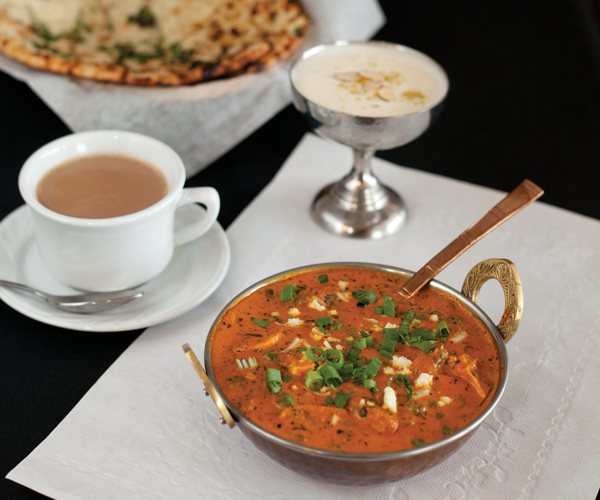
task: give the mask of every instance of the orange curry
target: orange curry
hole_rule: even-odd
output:
[[[263,286],[228,309],[213,330],[210,344],[211,364],[217,383],[230,403],[257,425],[283,438],[316,448],[355,453],[378,453],[417,447],[443,438],[466,426],[488,407],[499,382],[501,363],[494,339],[480,320],[449,294],[427,287],[409,301],[396,293],[405,280],[397,275],[373,269],[354,267],[332,267],[306,271]]]

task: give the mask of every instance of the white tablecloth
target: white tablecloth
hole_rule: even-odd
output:
[[[472,265],[489,257],[509,258],[519,267],[526,302],[520,329],[508,346],[510,363],[508,387],[498,407],[466,445],[441,465],[419,476],[398,483],[367,487],[341,487],[311,480],[285,469],[258,451],[238,430],[219,425],[217,412],[180,347],[188,341],[201,359],[207,331],[218,312],[239,291],[262,278],[291,267],[329,261],[377,262],[415,270],[502,198],[502,193],[379,161],[374,162],[376,175],[403,194],[410,212],[407,224],[397,235],[380,241],[349,240],[330,235],[314,225],[308,214],[309,203],[320,186],[338,179],[349,170],[351,152],[308,134],[274,179],[227,230],[232,249],[231,269],[223,284],[210,299],[182,317],[146,330],[123,354],[45,441],[7,476],[54,499],[116,500],[149,499],[394,499],[594,499],[600,485],[600,392],[597,385],[600,378],[600,304],[598,251],[600,247],[600,222],[537,202],[493,232],[439,275],[439,279],[458,289]],[[493,319],[500,319],[503,304],[499,286],[485,285],[480,303]],[[543,186],[544,179],[531,179]]]

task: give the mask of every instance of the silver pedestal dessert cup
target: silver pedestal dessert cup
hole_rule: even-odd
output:
[[[340,180],[325,187],[318,193],[311,206],[311,215],[320,226],[332,233],[355,238],[377,239],[396,233],[406,220],[407,211],[401,196],[389,187],[381,184],[372,171],[371,160],[377,150],[392,149],[409,143],[424,133],[438,114],[448,89],[448,81],[445,71],[431,58],[411,48],[391,43],[374,41],[368,42],[339,41],[313,47],[302,54],[290,72],[293,101],[296,108],[305,116],[314,132],[327,139],[353,148],[354,162],[350,173]],[[418,57],[437,69],[445,82],[446,92],[442,98],[432,106],[423,108],[413,113],[386,117],[368,117],[351,115],[324,107],[304,97],[294,85],[294,73],[303,61],[328,48],[354,44],[382,46]]]

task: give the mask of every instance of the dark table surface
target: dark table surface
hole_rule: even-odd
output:
[[[447,70],[451,88],[438,122],[422,137],[405,147],[378,153],[379,157],[404,165],[508,192],[527,177],[547,190],[541,201],[600,220],[600,43],[595,5],[584,0],[471,2],[381,0],[389,22],[374,38],[408,45],[429,54]],[[141,330],[109,334],[76,332],[42,324],[22,315],[0,302],[0,472],[3,478],[53,430],[118,356],[141,334]],[[219,191],[223,202],[219,221],[225,229],[271,179],[308,128],[290,105],[231,151],[188,181],[191,186],[210,185]],[[23,203],[17,188],[17,175],[22,164],[38,147],[71,131],[27,86],[0,72],[0,219]],[[44,497],[4,478],[0,482],[0,499],[31,499]]]

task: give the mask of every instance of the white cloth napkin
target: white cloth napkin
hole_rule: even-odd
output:
[[[75,132],[106,129],[130,130],[148,135],[165,142],[176,150],[183,160],[190,177],[222,155],[261,126],[290,102],[291,98],[288,73],[291,61],[276,65],[267,72],[182,87],[148,88],[105,83],[73,78],[32,69],[0,55],[0,69],[29,85],[56,114]],[[296,53],[295,58],[304,50],[315,45],[342,39],[362,40],[372,37],[384,23],[385,19],[377,0],[301,0],[311,18],[308,37]]]
[[[188,341],[201,360],[207,331],[221,308],[241,290],[264,277],[296,266],[331,261],[377,262],[415,270],[502,198],[503,193],[375,160],[375,174],[403,195],[410,212],[406,226],[397,235],[378,241],[351,240],[331,235],[316,227],[307,213],[311,199],[323,184],[340,178],[350,169],[350,150],[307,135],[274,179],[227,230],[232,249],[231,270],[222,285],[210,299],[182,317],[146,330],[123,354],[43,443],[7,477],[58,500],[205,499],[438,499],[594,499],[598,489],[600,464],[600,390],[600,300],[597,253],[600,246],[600,222],[537,202],[491,233],[440,274],[439,280],[459,289],[469,268],[488,257],[510,258],[519,268],[526,301],[519,332],[509,344],[509,383],[500,404],[467,444],[445,462],[422,475],[397,483],[366,487],[341,487],[306,478],[277,464],[256,449],[238,430],[219,425],[217,408],[203,394],[201,384],[180,347]],[[497,321],[504,307],[499,286],[484,285],[480,304]]]

